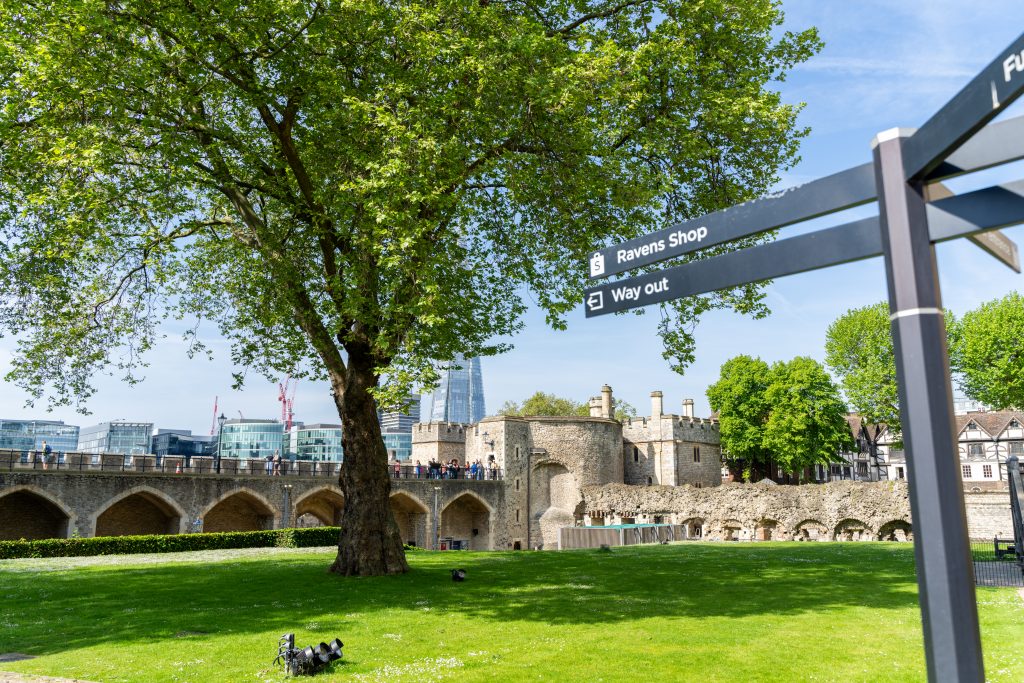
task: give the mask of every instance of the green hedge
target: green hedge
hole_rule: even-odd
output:
[[[203,533],[168,535],[118,536],[83,538],[0,541],[0,559],[63,557],[80,556],[175,552],[200,550],[272,547],[314,547],[335,545],[338,541],[339,527],[314,527],[244,532]]]

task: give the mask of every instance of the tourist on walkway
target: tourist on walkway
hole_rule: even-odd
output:
[[[414,471],[415,478],[421,478],[422,470],[422,466],[419,460],[415,461]]]
[[[266,458],[265,471],[266,475],[272,475],[273,469],[274,454],[269,454]]]
[[[273,475],[277,476],[281,476],[281,457],[278,451],[275,451],[272,457],[273,459],[273,467],[272,471]]]

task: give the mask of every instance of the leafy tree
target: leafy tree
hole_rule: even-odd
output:
[[[787,471],[799,471],[816,464],[827,464],[833,462],[839,452],[852,447],[852,437],[846,418],[846,407],[840,397],[838,388],[822,365],[813,359],[806,357],[797,357],[790,361],[774,363],[770,372],[771,381],[764,394],[770,413],[764,425],[763,441],[765,449],[771,452],[776,463]]]
[[[826,363],[839,380],[845,396],[851,407],[861,418],[860,436],[869,447],[872,461],[877,469],[881,464],[878,452],[878,442],[882,432],[886,427],[897,440],[901,431],[896,367],[888,304],[881,302],[873,305],[848,311],[833,322],[826,332]]]
[[[517,416],[570,416],[589,415],[589,410],[587,405],[573,400],[559,397],[539,390],[520,404],[512,401],[507,401],[498,413],[502,415]]]
[[[962,319],[949,321],[951,367],[958,377],[958,382],[966,395],[995,409],[1024,409],[1024,297],[1015,291],[1001,299],[990,301],[964,315]]]
[[[851,438],[845,416],[845,408],[831,379],[821,365],[812,359],[801,357],[769,366],[758,358],[741,355],[728,360],[722,367],[719,380],[708,388],[707,395],[712,409],[718,412],[722,449],[732,469],[742,469],[747,479],[770,476],[773,463],[789,471],[798,471],[815,464],[832,462],[838,452],[849,444]]]
[[[706,394],[711,408],[718,413],[722,454],[732,468],[745,471],[748,480],[752,472],[767,472],[771,456],[764,443],[764,427],[770,415],[770,406],[764,397],[771,381],[769,365],[760,359],[742,355],[726,360],[721,368],[719,381],[708,387]]]
[[[116,372],[133,382],[167,315],[187,320],[192,352],[204,350],[195,329],[211,320],[230,341],[236,365],[275,378],[287,373],[328,380],[344,430],[345,461],[339,480],[346,497],[335,573],[377,574],[407,571],[400,536],[388,505],[390,483],[375,408],[398,405],[411,388],[436,382],[436,362],[508,349],[495,339],[518,332],[527,300],[533,299],[556,328],[580,301],[587,254],[595,247],[764,193],[796,156],[798,107],[785,105],[769,85],[820,47],[815,32],[778,32],[782,17],[775,0],[694,3],[674,0],[401,3],[271,0],[72,0],[54,3],[0,0],[0,269],[0,325],[20,338],[9,379],[54,403],[85,405],[96,372]],[[759,289],[750,286],[674,304],[664,317],[663,338],[681,367],[692,357],[692,326],[703,311],[721,306],[763,315]]]
[[[589,404],[538,391],[524,401],[521,405],[513,401],[506,401],[498,412],[502,415],[521,416],[589,416]],[[636,409],[626,401],[615,400],[615,418],[621,421],[637,415]]]

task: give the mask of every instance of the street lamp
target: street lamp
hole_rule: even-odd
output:
[[[215,462],[215,470],[218,475],[221,470],[221,463],[223,440],[223,429],[224,425],[227,420],[226,416],[222,413],[217,419],[219,427],[218,438],[218,444]]]
[[[290,521],[290,493],[293,486],[292,484],[283,484],[284,508],[282,518],[282,528],[288,528]]]
[[[433,527],[435,544],[434,545],[434,550],[439,550],[439,544],[440,530],[438,516],[438,497],[441,487],[435,485],[434,489],[433,512]]]

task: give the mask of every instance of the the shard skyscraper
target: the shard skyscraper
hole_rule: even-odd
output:
[[[480,359],[476,357],[469,359],[459,356],[454,361],[442,367],[440,383],[432,395],[430,419],[433,422],[447,422],[476,423],[486,416]]]

